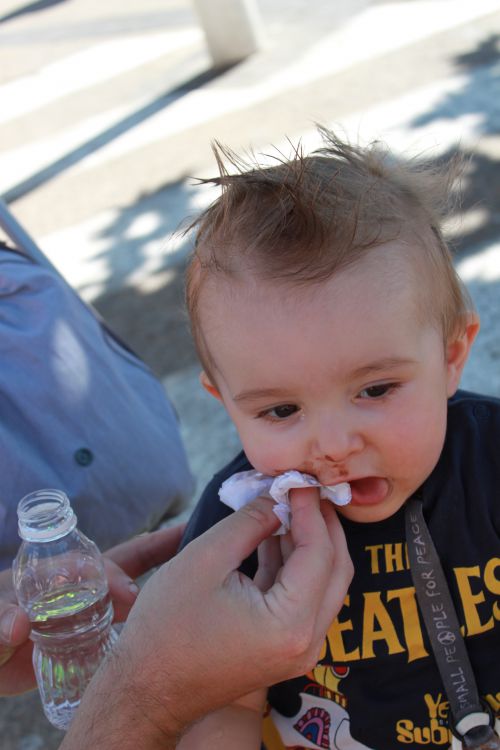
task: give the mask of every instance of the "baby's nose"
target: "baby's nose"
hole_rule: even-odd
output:
[[[322,418],[318,425],[318,429],[313,442],[312,458],[315,463],[320,462],[331,469],[342,468],[353,454],[359,453],[363,447],[362,437],[355,425],[346,420],[339,417]]]

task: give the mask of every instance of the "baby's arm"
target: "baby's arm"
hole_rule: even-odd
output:
[[[257,750],[261,747],[262,719],[267,694],[267,690],[258,690],[244,697],[224,708],[210,714],[194,725],[185,733],[177,746],[178,750],[235,750]]]

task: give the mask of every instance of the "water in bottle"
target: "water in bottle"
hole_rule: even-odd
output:
[[[19,602],[28,614],[32,628],[30,636],[34,643],[33,664],[45,714],[51,723],[60,729],[67,729],[88,683],[105,655],[111,648],[117,637],[111,626],[113,614],[102,558],[96,546],[76,528],[76,517],[65,494],[58,490],[40,490],[22,499],[18,507],[19,533],[23,540],[13,565],[14,584]]]

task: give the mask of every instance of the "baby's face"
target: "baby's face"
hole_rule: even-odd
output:
[[[323,283],[301,287],[273,283],[227,281],[202,291],[201,312],[205,340],[215,367],[211,392],[220,397],[237,428],[247,457],[256,469],[272,476],[294,468],[314,475],[324,486],[346,481],[351,483],[352,503],[338,511],[356,522],[380,521],[395,513],[431,472],[437,462],[445,438],[447,399],[457,388],[459,372],[447,359],[441,333],[429,322],[425,325],[416,311],[414,283],[409,272],[403,268],[394,243],[394,250],[373,250],[369,260]]]

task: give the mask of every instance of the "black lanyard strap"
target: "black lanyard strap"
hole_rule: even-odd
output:
[[[493,730],[493,716],[489,705],[480,699],[475,679],[450,593],[439,558],[423,515],[421,499],[413,497],[407,501],[405,518],[407,546],[411,572],[417,599],[436,661],[450,705],[449,726],[455,737],[459,739],[463,747],[487,750],[497,750],[500,746],[500,740]]]

